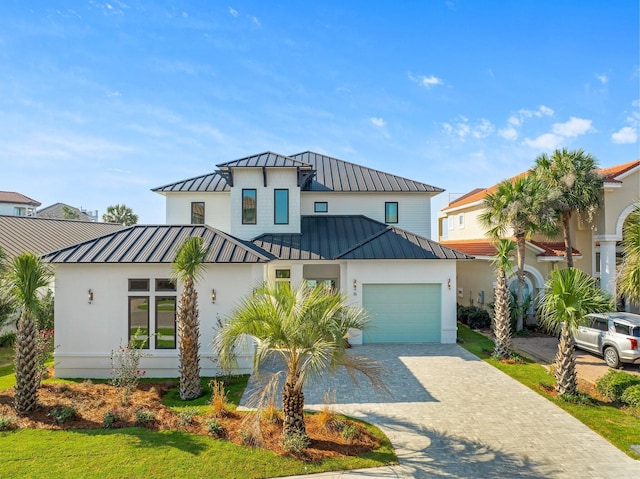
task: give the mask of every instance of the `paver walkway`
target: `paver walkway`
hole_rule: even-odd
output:
[[[344,371],[305,389],[306,408],[321,409],[323,405],[323,393],[329,390],[336,390],[336,411],[366,420],[381,427],[393,443],[399,458],[400,466],[320,474],[313,477],[328,478],[350,477],[367,478],[403,477],[410,478],[606,478],[640,478],[640,461],[634,461],[574,418],[542,397],[456,345],[373,345],[355,346],[350,352],[367,356],[383,362],[390,371],[387,383],[392,393],[389,397],[378,396],[364,380],[355,388]],[[256,382],[253,377],[249,384],[247,395]]]

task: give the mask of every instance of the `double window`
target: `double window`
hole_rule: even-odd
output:
[[[274,224],[289,224],[289,189],[274,189]]]
[[[242,224],[257,224],[257,189],[242,189]]]
[[[398,223],[398,202],[385,202],[385,223]]]
[[[191,202],[191,224],[204,224],[205,220],[205,206],[204,202]]]
[[[160,278],[153,281],[149,279],[128,279],[128,289],[131,294],[128,298],[128,318],[129,340],[134,339],[137,347],[148,349],[152,347],[152,341],[154,349],[176,349],[176,309],[177,303],[175,283],[168,279]],[[150,322],[150,311],[152,307],[154,311],[154,323],[153,334]],[[153,283],[153,291],[150,290]]]

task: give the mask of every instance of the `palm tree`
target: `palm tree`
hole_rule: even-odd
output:
[[[575,395],[577,391],[573,334],[578,327],[585,322],[587,314],[613,310],[613,300],[598,287],[596,280],[581,270],[570,268],[553,270],[548,279],[545,286],[545,295],[540,304],[541,324],[556,333],[560,332],[560,340],[555,364],[556,390],[558,395],[566,394]]]
[[[38,298],[37,293],[39,289],[48,286],[51,277],[51,273],[38,257],[28,251],[15,257],[10,264],[5,276],[5,291],[20,311],[20,316],[17,323],[15,350],[15,367],[16,383],[14,401],[16,412],[20,415],[24,415],[33,410],[37,403],[37,391],[40,381],[36,348],[36,339],[37,331],[35,317],[38,307]]]
[[[510,293],[507,282],[507,275],[512,271],[513,267],[511,262],[513,253],[516,248],[514,242],[508,239],[501,239],[496,245],[497,252],[495,257],[493,263],[496,268],[497,281],[495,291],[494,318],[494,333],[496,342],[494,351],[494,355],[501,359],[506,359],[510,357],[512,352],[511,347],[511,325],[510,302]]]
[[[128,207],[124,204],[115,204],[107,207],[107,212],[103,216],[103,221],[111,223],[117,223],[121,224],[125,226],[129,226],[137,224],[138,220],[138,215],[134,214],[131,208]]]
[[[573,211],[590,220],[600,204],[603,180],[597,171],[597,161],[592,155],[585,153],[582,149],[571,151],[564,148],[560,150],[555,150],[551,158],[545,154],[540,155],[535,161],[535,174],[545,184],[548,191],[548,200],[555,211],[563,229],[567,267],[573,268],[573,250],[570,229],[570,223]]]
[[[321,285],[312,290],[303,283],[294,288],[282,287],[271,284],[261,286],[254,294],[244,299],[219,331],[215,343],[221,367],[230,367],[233,360],[234,348],[243,335],[252,336],[257,345],[254,357],[253,368],[256,373],[267,359],[278,355],[285,361],[286,377],[282,393],[282,407],[284,416],[283,435],[300,434],[306,436],[304,421],[304,400],[303,387],[308,379],[321,376],[344,365],[353,378],[356,370],[363,373],[375,387],[385,389],[381,381],[382,371],[379,364],[363,357],[347,353],[347,333],[350,328],[365,329],[367,322],[365,311],[361,308],[347,305],[347,297]]]
[[[628,300],[636,303],[640,303],[640,199],[635,203],[634,208],[625,221],[623,231],[622,245],[623,253],[623,259],[619,269],[617,278],[618,282],[619,294]]]
[[[179,364],[180,380],[179,391],[181,399],[186,400],[197,398],[202,394],[200,378],[199,351],[199,327],[198,294],[195,288],[196,281],[201,277],[208,251],[203,245],[203,239],[199,237],[190,237],[185,240],[181,246],[173,263],[173,278],[184,283],[178,306],[177,317],[179,340]]]
[[[553,211],[549,209],[544,201],[545,197],[542,183],[529,173],[525,175],[503,181],[497,186],[496,190],[485,197],[483,213],[479,217],[479,221],[487,230],[487,234],[492,238],[497,239],[511,233],[516,238],[517,250],[517,276],[518,280],[517,297],[518,310],[516,326],[517,331],[523,330],[523,302],[525,251],[525,244],[535,233],[543,233],[547,235],[553,235],[557,230],[554,222]]]

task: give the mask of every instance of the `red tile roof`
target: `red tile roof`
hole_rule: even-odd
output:
[[[451,248],[472,256],[495,256],[497,252],[492,239],[479,240],[468,240],[450,241],[442,240],[441,243]],[[544,250],[536,256],[541,257],[555,257],[562,258],[565,254],[565,247],[564,242],[551,242],[529,241],[530,244]],[[577,249],[573,248],[573,256],[581,256],[581,254]]]
[[[26,196],[19,193],[15,192],[0,191],[0,203],[11,203],[31,205],[40,207],[41,203]]]
[[[441,211],[447,211],[451,209],[471,204],[484,199],[489,194],[494,192],[497,189],[498,183],[488,188],[477,188],[453,201]],[[603,175],[606,182],[613,183],[620,182],[617,177],[626,172],[640,165],[640,160],[635,160],[626,163],[598,170]],[[529,173],[525,171],[509,179],[513,181]]]

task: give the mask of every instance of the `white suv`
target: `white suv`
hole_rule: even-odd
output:
[[[574,335],[576,347],[602,356],[609,367],[617,368],[623,363],[640,364],[640,315],[622,312],[610,312],[612,313],[588,314],[588,322],[578,328]]]

